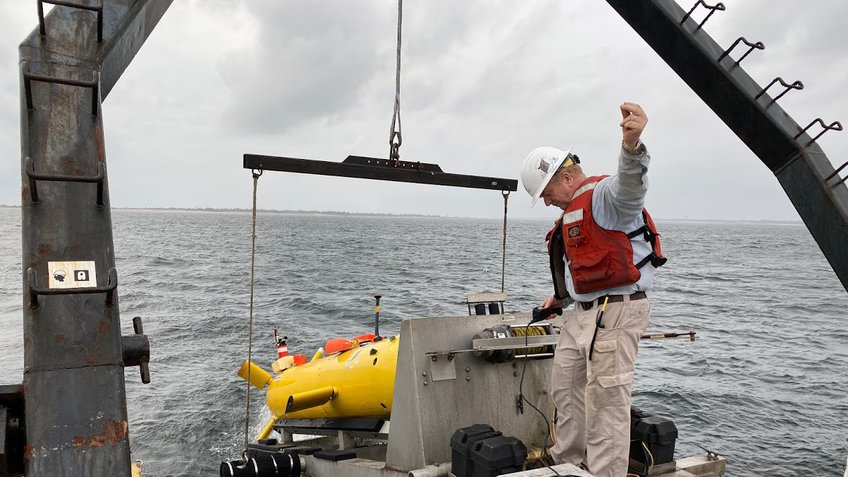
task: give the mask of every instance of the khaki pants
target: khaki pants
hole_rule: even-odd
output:
[[[585,311],[579,303],[567,315],[555,353],[552,374],[552,394],[557,410],[556,443],[551,450],[555,462],[578,465],[585,460],[590,472],[597,477],[622,477],[626,476],[629,458],[631,389],[640,336],[644,333],[649,322],[650,304],[647,299],[632,300],[625,296],[623,302],[608,303],[596,338],[592,361],[588,360],[589,349],[595,329],[596,318],[601,307],[597,305]]]

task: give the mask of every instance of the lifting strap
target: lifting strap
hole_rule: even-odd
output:
[[[651,244],[652,252],[635,264],[636,269],[640,269],[648,263],[657,268],[663,265],[667,262],[667,258],[660,256],[657,250],[657,238],[661,235],[650,229],[648,222],[647,212],[643,208],[642,215],[644,224],[639,228],[627,234],[628,239],[632,239],[640,235],[643,235],[646,241]]]
[[[559,300],[569,297],[565,281],[565,256],[564,243],[562,233],[562,219],[560,218],[556,223],[549,238],[549,252],[550,266],[552,273],[554,288],[554,297]]]

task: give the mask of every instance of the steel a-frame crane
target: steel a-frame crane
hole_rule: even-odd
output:
[[[101,104],[173,0],[35,0],[41,22],[20,46],[24,360],[23,385],[0,386],[0,475],[100,475],[119,476],[130,475],[129,437],[123,367],[140,364],[144,381],[150,348],[138,321],[135,336],[121,336]],[[739,66],[743,58],[763,45],[741,39],[725,51],[702,29],[705,20],[724,5],[709,5],[701,0],[687,13],[672,0],[606,0],[753,151],[776,176],[844,286],[848,287],[848,189],[839,173],[848,163],[835,169],[815,141],[824,131],[843,128],[838,122],[829,123],[819,118],[800,126],[780,108],[776,101],[790,90],[804,87],[800,82],[788,83],[779,78],[763,89]],[[742,41],[750,50],[734,59],[730,51]],[[706,11],[704,21],[696,22],[691,13],[700,6]],[[43,2],[57,5],[47,16],[43,16]]]

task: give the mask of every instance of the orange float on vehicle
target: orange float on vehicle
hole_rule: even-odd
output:
[[[352,349],[356,346],[356,343],[353,341],[341,338],[332,338],[327,341],[324,347],[324,355],[327,355]]]

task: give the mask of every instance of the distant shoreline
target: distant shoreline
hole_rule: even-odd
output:
[[[286,215],[311,215],[334,216],[386,217],[430,218],[445,218],[442,216],[436,215],[414,214],[401,214],[370,212],[319,211],[315,210],[288,210],[266,209],[257,209],[257,213],[265,214]],[[189,212],[212,213],[226,213],[249,214],[253,212],[250,209],[238,208],[142,208],[120,207],[113,207],[113,210],[132,211],[171,212]]]
[[[367,217],[388,217],[450,219],[477,219],[502,220],[494,218],[433,215],[423,214],[410,214],[366,212],[323,211],[313,210],[292,210],[258,209],[257,213],[268,214],[291,215],[305,215]],[[657,222],[672,223],[739,223],[785,225],[804,225],[801,220],[765,220],[743,219],[710,219],[688,218],[657,218]],[[240,213],[249,214],[252,210],[243,208],[182,208],[178,207],[162,208],[112,207],[113,210],[125,211],[176,212],[225,213]],[[523,217],[509,217],[513,220],[544,221],[551,221],[553,218]],[[0,204],[0,209],[20,209],[20,206]]]
[[[371,212],[317,211],[319,210],[288,210],[266,209],[257,209],[257,213],[270,214],[293,215],[315,215],[338,216],[358,216],[381,217],[399,217],[422,218],[466,218],[464,217],[447,217],[439,215],[387,213]],[[189,212],[212,213],[231,213],[250,214],[252,209],[238,208],[182,208],[178,207],[158,208],[116,207],[112,207],[111,210],[122,211],[153,212]],[[20,209],[20,206],[0,204],[0,209]]]

